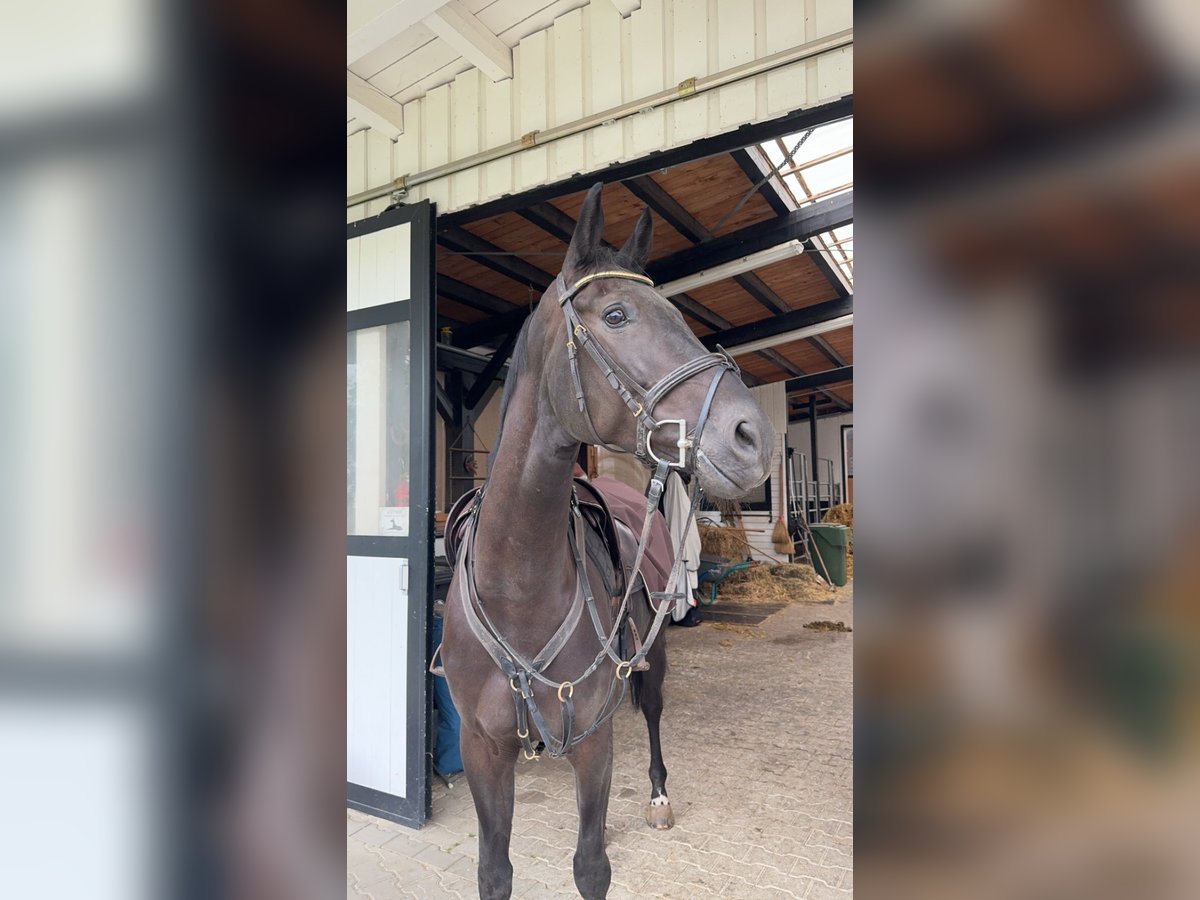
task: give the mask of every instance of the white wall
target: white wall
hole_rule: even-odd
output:
[[[693,77],[703,77],[852,27],[852,0],[647,0],[625,20],[610,2],[594,0],[588,6],[563,14],[549,29],[526,36],[513,50],[514,78],[493,83],[476,68],[404,105],[405,131],[394,144],[371,129],[348,136],[348,195],[512,141],[529,132],[563,124],[626,102],[638,100]],[[718,89],[413,188],[412,200],[433,199],[441,214],[633,158],[844,97],[852,92],[852,48],[846,48]],[[377,214],[389,203],[386,198],[348,210],[349,220]]]
[[[846,483],[842,465],[841,436],[842,425],[853,425],[853,413],[817,418],[818,457],[833,460],[835,482],[842,487],[842,497],[846,498]],[[810,451],[810,424],[806,421],[793,423],[787,427],[788,445],[798,453],[802,452],[808,455]],[[808,472],[802,477],[806,480],[811,479],[811,460]],[[801,477],[801,473],[797,471],[797,477]],[[795,464],[799,466],[798,456]]]
[[[747,538],[754,548],[753,557],[758,560],[776,557],[770,534],[777,518],[784,513],[786,476],[784,448],[787,429],[787,406],[785,386],[782,382],[752,388],[751,392],[770,420],[775,430],[771,469],[771,512],[747,511],[743,513],[743,521],[747,531]]]

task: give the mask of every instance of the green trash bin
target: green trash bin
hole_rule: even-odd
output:
[[[810,554],[815,571],[824,578],[827,570],[829,579],[834,585],[841,586],[847,584],[847,551],[850,539],[850,531],[845,525],[835,524],[814,524],[809,526],[810,534],[808,541]]]

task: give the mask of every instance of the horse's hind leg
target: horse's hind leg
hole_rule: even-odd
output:
[[[640,704],[647,723],[650,749],[650,762],[649,775],[652,785],[650,802],[646,809],[646,821],[653,828],[663,830],[673,827],[675,820],[666,791],[667,772],[662,756],[660,737],[660,721],[663,708],[663,685],[665,680],[666,662],[665,642],[660,638],[646,655],[651,669],[633,676],[640,678]]]
[[[516,749],[497,748],[488,740],[465,729],[461,731],[461,747],[464,765],[476,809],[479,825],[479,846],[478,887],[481,900],[507,900],[511,896],[513,872],[509,852],[514,805]]]
[[[576,886],[584,900],[603,900],[607,895],[611,880],[611,867],[605,847],[605,831],[611,781],[613,752],[611,723],[569,751],[568,758],[574,768],[578,809],[580,822],[576,852],[573,861],[574,878]]]

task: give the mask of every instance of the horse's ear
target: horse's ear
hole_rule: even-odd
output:
[[[649,260],[652,240],[653,222],[650,210],[646,206],[636,223],[633,231],[621,249],[621,255],[629,259],[639,268],[643,269]]]
[[[601,242],[604,226],[604,220],[601,204],[601,194],[604,183],[597,183],[587,192],[569,247],[563,267],[565,272],[575,275],[587,267],[593,259],[595,251]]]

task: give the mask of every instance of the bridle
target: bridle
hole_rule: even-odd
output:
[[[694,460],[700,455],[699,442],[718,386],[725,373],[739,371],[735,362],[722,348],[684,363],[645,390],[617,364],[583,324],[572,302],[582,288],[598,279],[621,279],[654,286],[649,277],[625,271],[604,271],[583,276],[568,288],[561,272],[555,280],[568,331],[566,348],[578,405],[595,443],[622,453],[624,449],[610,446],[598,436],[590,415],[580,377],[577,350],[582,345],[637,420],[636,457],[654,469],[646,491],[646,508],[636,553],[612,627],[606,635],[586,570],[585,525],[574,490],[571,503],[572,526],[567,533],[577,572],[576,592],[567,615],[547,644],[531,659],[518,652],[493,624],[482,602],[476,582],[473,549],[486,482],[473,508],[457,563],[456,583],[469,628],[507,678],[513,693],[518,733],[526,759],[537,759],[530,732],[530,718],[541,734],[550,757],[557,758],[595,732],[614,715],[624,701],[631,673],[649,668],[646,657],[680,593],[678,587],[683,571],[682,546],[676,545],[674,564],[665,591],[650,594],[656,612],[644,640],[633,630],[634,654],[626,661],[617,652],[618,640],[638,579],[653,520],[671,468],[692,472],[688,518],[694,514],[699,481],[694,474]],[[586,669],[570,681],[555,682],[543,674],[570,639],[586,607],[601,648]],[[716,367],[693,431],[688,431],[685,418],[656,420],[652,410],[672,390],[697,374]],[[574,687],[595,672],[606,659],[615,664],[615,677],[594,722],[582,732],[575,731]],[[533,688],[539,682],[557,691],[562,723],[561,739],[554,736],[539,707]],[[678,460],[661,459],[649,443],[653,432],[669,423],[677,426]]]
[[[727,372],[739,373],[738,366],[725,350],[718,345],[717,351],[694,358],[668,373],[647,389],[642,388],[609,354],[582,322],[573,301],[583,288],[599,279],[614,279],[638,282],[653,287],[654,281],[645,275],[617,270],[597,272],[583,276],[568,287],[561,271],[555,282],[568,333],[566,347],[577,403],[594,443],[616,452],[624,452],[621,448],[611,446],[598,435],[588,409],[579,371],[578,347],[582,346],[600,369],[608,382],[632,413],[637,423],[636,457],[651,468],[663,462],[651,446],[652,433],[666,424],[676,425],[678,459],[666,461],[669,467],[690,470],[688,451],[696,448],[721,377]],[[668,393],[695,375],[714,367],[720,368],[713,378],[694,430],[689,434],[685,418],[656,420],[652,411]]]

